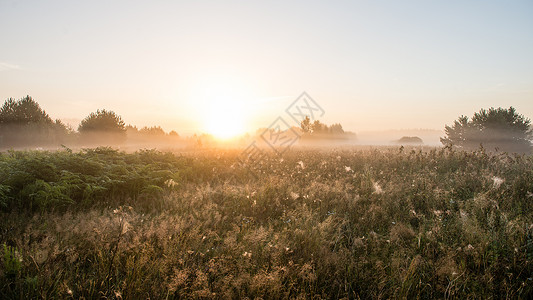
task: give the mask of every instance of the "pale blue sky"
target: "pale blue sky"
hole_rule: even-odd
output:
[[[441,129],[462,114],[470,115],[481,108],[515,106],[520,113],[533,119],[533,1],[265,1],[261,3],[248,1],[22,1],[0,0],[0,99],[20,98],[28,94],[34,97],[52,117],[79,120],[99,108],[111,109],[121,114],[126,122],[138,125],[161,125],[167,130],[174,129],[184,134],[205,130],[205,112],[218,94],[241,99],[231,105],[217,107],[221,114],[245,102],[245,109],[240,108],[249,129],[268,125],[302,91],[307,91],[326,111],[324,122],[339,122],[352,131],[395,128],[424,128]]]

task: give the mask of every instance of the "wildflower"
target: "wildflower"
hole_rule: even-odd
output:
[[[496,189],[500,187],[500,186],[504,181],[504,179],[494,176],[493,177],[493,187],[496,188]]]
[[[379,184],[377,183],[379,182],[374,182],[373,186],[374,190],[374,193],[377,194],[382,194],[383,192],[383,191]]]
[[[352,171],[351,167],[347,166],[345,166],[346,173],[347,172],[348,172]]]
[[[169,179],[164,182],[167,187],[174,187],[178,185],[179,184],[172,179]]]
[[[359,248],[360,248],[364,247],[364,243],[362,238],[356,238],[353,243],[354,247]]]
[[[124,234],[128,232],[131,226],[129,223],[130,222],[125,221],[122,227],[122,234]]]

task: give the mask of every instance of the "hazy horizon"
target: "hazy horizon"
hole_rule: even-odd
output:
[[[461,115],[470,116],[482,108],[514,106],[525,117],[533,118],[533,17],[533,3],[528,1],[460,2],[390,1],[378,2],[290,2],[249,3],[245,1],[177,3],[162,1],[149,5],[130,1],[73,3],[66,1],[0,1],[0,33],[4,47],[0,48],[0,100],[32,96],[52,118],[59,118],[73,125],[90,113],[103,108],[118,112],[126,123],[138,126],[160,126],[166,131],[176,130],[180,135],[216,131],[219,123],[230,119],[229,133],[239,134],[268,126],[277,116],[284,115],[285,108],[305,90],[326,111],[321,121],[328,124],[341,123],[346,131],[358,132],[416,128],[442,130]]]

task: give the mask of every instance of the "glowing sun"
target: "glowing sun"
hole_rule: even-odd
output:
[[[205,118],[205,130],[217,138],[222,139],[229,139],[245,133],[245,113],[243,105],[237,101],[226,98],[215,98],[208,106]]]
[[[231,69],[218,69],[214,68],[200,73],[193,81],[191,89],[191,104],[196,111],[201,131],[207,133],[220,140],[228,140],[245,134],[251,120],[256,109],[253,104],[257,97],[254,86],[247,77]]]

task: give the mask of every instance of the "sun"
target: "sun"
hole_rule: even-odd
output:
[[[211,135],[220,140],[228,140],[237,137],[246,133],[246,129],[249,117],[254,109],[250,104],[253,97],[250,86],[242,76],[236,76],[230,72],[217,72],[219,73],[204,74],[196,83],[194,96],[195,106],[202,121],[202,131]]]
[[[219,98],[213,100],[210,104],[205,117],[204,125],[206,132],[219,139],[225,140],[233,138],[243,134],[245,131],[245,119],[243,105],[237,101],[230,99]]]

